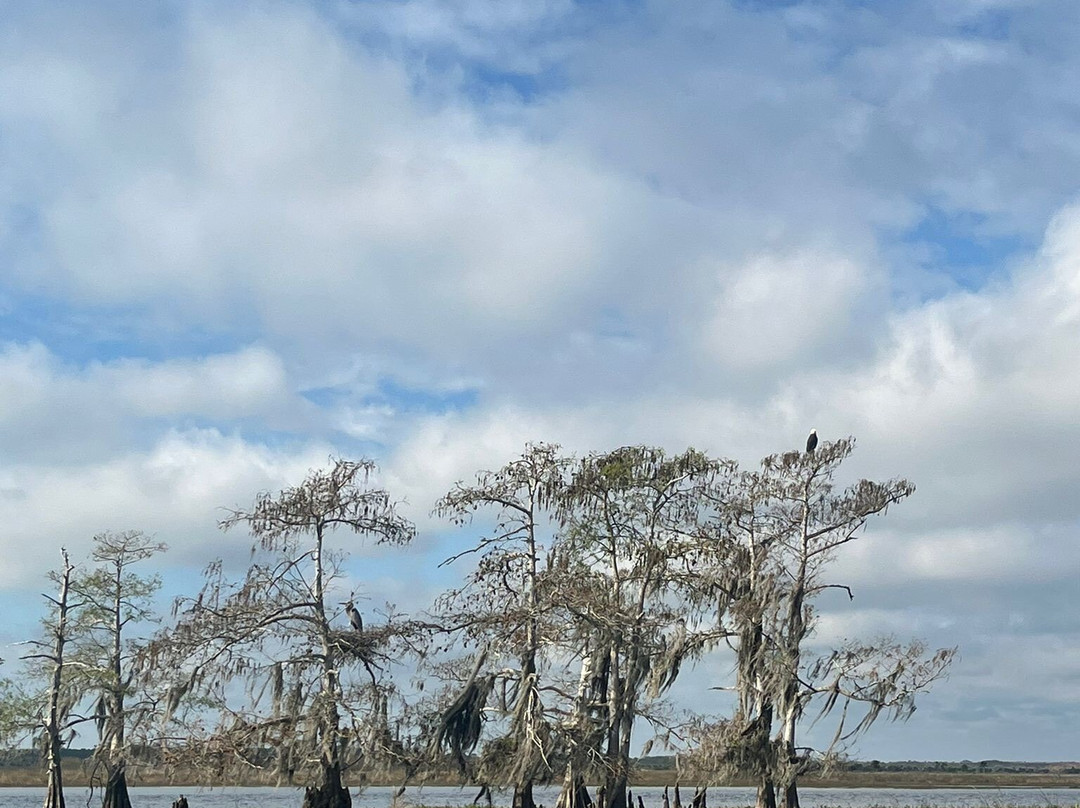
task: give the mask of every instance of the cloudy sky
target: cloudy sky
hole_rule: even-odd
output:
[[[862,758],[1076,759],[1080,754],[1080,462],[1080,5],[1070,0],[682,0],[322,0],[266,2],[0,2],[0,647],[25,637],[41,613],[43,578],[64,545],[79,556],[99,530],[140,528],[171,544],[164,571],[170,593],[196,585],[199,568],[217,554],[246,556],[246,541],[216,531],[222,508],[294,482],[333,453],[371,456],[422,532],[410,551],[357,547],[353,567],[369,602],[421,606],[447,581],[434,564],[469,540],[428,518],[431,503],[455,481],[512,459],[528,440],[556,441],[577,453],[632,443],[701,448],[746,462],[800,445],[808,431],[858,438],[851,474],[910,477],[919,491],[850,550],[837,571],[856,590],[854,603],[825,602],[822,640],[885,632],[961,647],[962,661],[907,725],[879,729],[858,747]]]

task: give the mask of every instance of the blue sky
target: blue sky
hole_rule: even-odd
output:
[[[209,557],[246,548],[214,528],[222,507],[248,503],[255,492],[293,483],[333,453],[372,454],[421,535],[401,557],[359,546],[353,567],[371,601],[420,609],[447,583],[435,563],[470,539],[429,517],[430,506],[454,481],[511,460],[530,439],[558,442],[576,453],[634,443],[698,447],[747,462],[801,443],[807,431],[858,437],[852,474],[910,477],[919,489],[838,563],[857,598],[825,608],[821,641],[883,632],[961,647],[962,662],[909,723],[870,735],[857,750],[865,758],[1058,759],[1075,747],[1080,693],[1080,617],[1077,613],[1080,407],[1080,7],[1068,0],[906,0],[895,2],[574,2],[570,0],[130,3],[0,2],[0,449],[1,645],[22,639],[37,618],[42,577],[65,544],[78,555],[101,529],[145,529],[172,545],[165,574],[173,590],[189,586]],[[716,659],[678,686],[686,702],[725,670]]]

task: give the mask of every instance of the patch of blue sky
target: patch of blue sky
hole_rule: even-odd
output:
[[[815,3],[807,3],[806,0],[733,0],[732,5],[737,8],[755,11],[764,11],[778,9],[784,9],[795,6],[806,5],[815,5]]]
[[[62,361],[81,366],[93,362],[107,362],[119,359],[141,359],[151,361],[182,358],[193,358],[235,351],[253,342],[258,335],[253,328],[245,328],[237,321],[231,322],[228,329],[212,330],[195,327],[177,330],[156,328],[139,309],[125,307],[79,306],[54,297],[0,287],[0,344],[40,342]]]
[[[0,343],[21,343],[40,342],[63,359],[79,364],[95,359],[102,360],[121,355],[121,351],[115,344],[123,340],[102,323],[112,319],[115,313],[74,307],[63,301],[47,296],[0,288]]]
[[[386,459],[392,448],[389,442],[359,438],[339,433],[333,439],[335,456],[353,459],[365,459],[373,461],[378,469],[386,465]]]
[[[7,271],[5,275],[23,270],[28,265],[32,265],[43,252],[43,230],[40,211],[36,205],[24,202],[15,202],[0,210],[0,263]],[[0,127],[0,154],[7,154],[12,148],[10,144],[5,143],[4,130]],[[4,179],[0,174],[0,183]]]
[[[61,359],[75,364],[124,358],[156,360],[228,352],[253,341],[257,336],[255,324],[235,315],[218,329],[190,327],[181,330],[160,328],[137,306],[115,306],[72,303],[60,296],[0,278],[0,342],[40,342]],[[32,204],[16,204],[4,211],[0,229],[0,266],[14,268],[8,277],[15,279],[25,275],[44,254],[40,213]]]
[[[478,390],[474,388],[443,390],[422,389],[405,385],[389,377],[381,377],[376,383],[374,391],[362,396],[357,400],[351,388],[346,386],[321,387],[304,390],[302,394],[305,398],[320,407],[330,407],[341,404],[350,403],[366,406],[386,406],[400,412],[442,414],[470,409],[477,404]]]
[[[434,389],[422,389],[405,385],[391,378],[383,377],[376,382],[373,390],[358,393],[350,384],[301,390],[300,395],[314,405],[322,409],[357,413],[361,423],[365,422],[364,411],[369,410],[373,413],[369,427],[359,430],[339,425],[329,437],[338,452],[344,455],[370,457],[378,461],[388,451],[393,439],[395,421],[418,415],[440,415],[467,410],[476,406],[478,401],[478,390],[474,388],[444,390]]]
[[[438,594],[460,584],[464,570],[471,567],[473,561],[464,559],[456,565],[438,566],[441,560],[465,547],[434,540],[431,534],[419,535],[410,546],[377,545],[374,537],[338,530],[329,539],[332,549],[348,553],[341,566],[342,577],[335,581],[328,593],[328,603],[343,628],[346,622],[340,608],[351,596],[370,627],[385,621],[383,614],[388,601],[398,610],[414,613],[430,608]],[[155,603],[161,614],[167,614],[177,596],[194,597],[204,583],[203,570],[214,558],[196,558],[180,547],[174,547],[170,553],[158,559],[155,571],[162,574],[163,586]],[[231,580],[240,580],[251,561],[251,538],[241,526],[222,535],[219,553],[224,556],[226,576]],[[36,617],[0,632],[0,643],[12,643],[31,635],[36,626]],[[244,507],[246,503],[222,503],[223,507]],[[11,592],[0,594],[0,604],[5,598],[13,600]],[[223,516],[223,512],[212,514],[215,520]],[[431,503],[418,503],[424,509]],[[43,601],[40,613],[45,611]]]
[[[413,89],[422,96],[432,87],[439,89],[443,88],[443,77],[455,75],[452,83],[460,94],[477,107],[510,101],[525,104],[537,103],[550,95],[563,91],[569,86],[567,77],[559,65],[548,65],[531,72],[503,67],[496,60],[472,59],[446,49],[437,53],[425,52],[423,56],[425,70],[422,78],[418,76]]]
[[[400,410],[441,414],[469,409],[476,405],[479,392],[474,388],[468,388],[449,390],[425,390],[405,386],[389,378],[382,378],[378,384],[379,395],[382,401]]]
[[[151,416],[144,420],[144,432],[150,439],[158,440],[163,432],[170,429],[182,432],[215,432],[241,439],[247,444],[257,444],[268,449],[287,453],[299,451],[311,442],[312,434],[309,429],[296,430],[268,425],[264,416],[252,415],[219,418],[187,414],[171,414],[163,416]]]
[[[228,352],[251,342],[257,335],[253,324],[245,324],[242,318],[232,318],[219,331],[188,327],[180,331],[156,327],[138,307],[76,304],[60,296],[19,284],[16,280],[0,281],[0,343],[19,343],[40,342],[63,361],[79,365],[122,358],[155,360]],[[4,211],[0,229],[0,266],[12,267],[9,278],[16,279],[25,275],[26,266],[32,267],[44,254],[40,213],[32,204],[16,204]]]
[[[536,102],[569,86],[569,80],[562,68],[562,57],[566,52],[558,43],[589,40],[602,30],[616,25],[649,9],[644,0],[578,0],[570,6],[552,9],[516,24],[510,23],[488,29],[447,12],[450,27],[439,36],[427,31],[412,39],[407,31],[391,29],[371,24],[370,19],[378,17],[379,0],[355,0],[350,4],[323,6],[326,12],[355,44],[372,53],[413,61],[423,67],[414,74],[414,91],[420,94],[445,91],[447,77],[471,101],[479,106],[513,97],[523,103]],[[491,46],[477,51],[460,44],[464,42],[487,41]],[[348,9],[368,5],[368,14],[350,15]],[[460,38],[455,36],[454,26],[458,26]]]
[[[39,244],[43,231],[40,212],[36,206],[23,203],[14,203],[5,212],[3,225],[4,223],[5,238],[14,243],[20,244],[27,242],[34,244]],[[0,128],[0,145],[6,146],[10,144],[4,143],[4,132]]]
[[[639,335],[632,326],[628,317],[623,311],[616,307],[608,305],[600,308],[597,319],[597,334],[604,339],[628,341],[639,340]]]
[[[552,68],[534,74],[530,73],[502,70],[492,65],[480,63],[475,63],[467,69],[462,89],[472,102],[479,104],[506,99],[508,95],[523,103],[534,103],[546,95],[565,89],[568,85],[566,77],[560,70]]]
[[[1029,238],[1019,234],[1002,234],[990,232],[986,215],[968,211],[951,212],[929,205],[926,213],[918,223],[900,234],[898,240],[905,245],[923,248],[926,254],[927,269],[936,274],[947,276],[954,284],[968,291],[976,291],[1006,272],[1011,259],[1023,251],[1033,249],[1034,245]]]
[[[966,19],[958,25],[958,33],[980,39],[1005,41],[1009,39],[1012,32],[1012,17],[1006,10],[988,7],[979,14]]]
[[[396,606],[413,611],[428,607],[435,594],[460,583],[464,571],[472,567],[475,557],[469,556],[452,565],[439,566],[443,560],[475,545],[480,535],[486,535],[480,518],[476,525],[463,528],[429,529],[418,533],[413,542],[405,546],[378,544],[376,536],[355,534],[341,528],[329,535],[330,549],[347,554],[341,565],[342,578],[336,582],[330,594],[330,601],[342,603],[352,594],[365,616],[382,608],[387,600],[397,601]],[[157,566],[163,577],[162,603],[169,602],[178,595],[191,595],[202,586],[202,569],[215,558],[200,558],[178,545],[167,555],[160,557]],[[223,557],[226,573],[231,578],[238,579],[251,562],[251,538],[242,526],[223,534],[218,554]],[[412,582],[412,588],[395,596],[393,582]],[[409,503],[414,511],[425,512],[435,503]],[[222,502],[220,508],[245,508],[249,503]],[[208,514],[207,524],[212,524],[221,518],[223,510]],[[415,602],[403,603],[404,596],[418,598]],[[0,639],[17,635],[0,631]],[[11,594],[0,592],[0,601]]]
[[[20,644],[30,639],[35,639],[41,636],[40,617],[47,612],[47,602],[37,593],[50,585],[43,576],[40,581],[25,581],[25,589],[11,589],[0,591],[0,612],[5,616],[0,626],[0,658],[12,665],[22,654],[28,653],[26,646]],[[61,557],[58,547],[55,553],[56,566],[60,566]],[[10,666],[8,670],[3,672],[11,675]]]
[[[374,539],[366,537],[359,540],[363,547],[363,552],[355,545],[350,545],[350,557],[344,568],[353,574],[358,605],[366,613],[382,609],[385,600],[397,601],[395,606],[413,612],[430,607],[438,593],[461,584],[462,570],[453,565],[440,566],[441,561],[460,550],[455,547],[446,547],[441,543],[432,549],[430,536],[417,536],[412,545],[381,548],[377,551],[373,550]],[[397,593],[383,589],[388,582],[412,582],[408,590]],[[341,546],[346,547],[350,537],[340,536]],[[430,507],[433,503],[415,503],[418,508]],[[460,566],[468,570],[473,565],[466,561]],[[416,598],[414,602],[402,602],[403,597]]]
[[[300,392],[304,398],[317,406],[325,408],[348,402],[352,396],[352,391],[347,386],[331,386],[306,389]]]

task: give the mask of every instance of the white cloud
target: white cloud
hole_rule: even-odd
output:
[[[1008,282],[979,292],[957,294],[896,314],[877,360],[856,372],[800,380],[789,394],[793,399],[805,394],[809,410],[872,442],[882,460],[923,484],[943,516],[976,520],[1033,518],[1057,521],[1080,518],[1071,498],[1062,496],[1078,479],[1068,446],[1076,439],[1080,415],[1080,386],[1075,368],[1080,366],[1080,342],[1076,338],[1080,296],[1080,240],[1075,237],[1080,208],[1064,208],[1048,231],[1043,249],[1027,265],[1019,268]]]
[[[164,415],[189,412],[212,418],[225,418],[256,414],[262,414],[285,403],[290,395],[284,369],[279,357],[266,349],[254,347],[225,355],[211,355],[196,361],[172,360],[155,364],[144,362],[120,361],[92,368],[89,373],[94,383],[101,383],[114,389],[118,398],[128,402],[136,413],[142,415]]]
[[[933,530],[925,525],[941,516],[920,506],[917,495],[896,510],[922,510],[916,525],[889,525],[895,518],[895,514],[871,526],[865,538],[846,548],[837,566],[838,580],[857,579],[864,588],[884,585],[895,587],[927,581],[939,585],[974,583],[995,587],[1024,582],[1062,582],[1080,574],[1080,550],[1075,546],[1075,524],[1032,526],[1023,522],[1003,522]]]
[[[822,251],[806,250],[789,255],[761,255],[750,258],[742,265],[721,273],[719,294],[705,334],[710,346],[722,363],[739,369],[789,363],[818,352],[826,341],[836,342],[844,333],[867,285],[866,272],[849,259]]]
[[[954,628],[956,617],[938,610],[930,613],[918,608],[905,611],[875,608],[861,608],[856,604],[825,611],[820,615],[811,642],[812,646],[826,652],[850,640],[871,640],[881,637],[892,637],[901,642]]]
[[[294,483],[340,439],[350,453],[374,444],[385,457],[387,485],[425,529],[440,530],[426,510],[455,481],[507,462],[530,440],[554,440],[577,452],[635,443],[700,447],[744,461],[800,445],[808,429],[860,438],[852,474],[912,477],[920,491],[850,548],[836,572],[858,589],[857,612],[829,611],[822,636],[873,629],[969,631],[961,644],[1035,628],[1041,606],[1075,576],[1080,398],[1080,208],[1061,206],[1080,184],[1076,108],[1066,94],[1080,72],[1066,7],[1007,1],[880,4],[851,15],[841,4],[755,9],[753,4],[689,3],[674,15],[660,2],[604,14],[564,3],[423,2],[319,7],[286,2],[190,6],[164,25],[149,16],[112,17],[108,5],[48,16],[24,12],[0,49],[0,291],[14,323],[0,354],[0,508],[9,558],[0,587],[14,587],[53,562],[23,549],[64,542],[78,550],[97,529],[142,527],[175,544],[182,565],[217,552],[216,508],[249,501],[252,491]],[[967,234],[1029,244],[1057,208],[1041,249],[1008,267],[990,250],[994,281],[952,294],[950,271],[950,233],[929,250],[911,230],[930,208],[970,223]],[[167,358],[75,360],[35,329],[37,310],[17,310],[25,299],[57,305],[50,316],[94,350],[104,314],[127,346],[153,333]],[[984,649],[970,655],[980,698],[1026,679],[1068,696],[1068,656],[1038,679],[1032,662],[1000,664]],[[418,392],[480,390],[464,412],[433,415],[378,398],[383,379]],[[525,71],[537,90],[526,102],[500,84],[503,71]],[[978,33],[1001,10],[1017,15],[1007,37]],[[294,448],[270,448],[265,428],[302,434]],[[210,357],[184,342],[192,334],[226,346]],[[1076,628],[1062,622],[1045,648],[1061,649]],[[331,402],[314,406],[298,396],[329,388]]]
[[[305,407],[291,391],[281,359],[266,348],[251,346],[232,353],[189,359],[169,359],[158,361],[123,359],[94,362],[82,367],[63,362],[40,343],[8,344],[0,352],[0,375],[6,381],[0,389],[0,442],[9,458],[44,456],[73,459],[97,452],[111,453],[110,447],[130,439],[130,431],[138,420],[192,417],[225,421],[257,417],[267,424],[301,423]]]
[[[84,303],[136,306],[166,325],[175,311],[183,323],[228,333],[235,323],[257,322],[265,336],[299,356],[334,353],[340,358],[365,346],[416,348],[448,358],[506,335],[546,331],[579,315],[617,258],[617,242],[655,205],[641,184],[598,169],[572,150],[549,149],[510,130],[488,125],[465,107],[426,108],[410,95],[408,72],[345,43],[315,13],[283,5],[272,11],[192,13],[181,46],[165,54],[165,66],[154,73],[121,75],[94,53],[67,54],[67,59],[114,96],[139,99],[123,106],[57,88],[24,51],[10,54],[0,67],[12,82],[30,81],[33,96],[63,98],[38,103],[12,122],[27,139],[31,130],[55,163],[77,161],[82,169],[76,176],[25,178],[39,198],[41,233],[38,259],[15,266],[14,280]],[[82,126],[85,142],[70,144],[71,106],[93,126]]]
[[[273,450],[210,429],[167,433],[148,451],[122,454],[104,461],[75,465],[39,465],[7,463],[0,472],[0,518],[6,526],[0,545],[7,560],[0,575],[0,588],[21,588],[57,564],[50,548],[67,547],[75,559],[84,555],[94,534],[107,530],[140,529],[155,536],[172,547],[165,564],[200,567],[213,558],[229,553],[216,526],[224,507],[249,505],[258,491],[279,489],[302,479],[309,469],[324,464],[330,449],[316,445],[302,446],[293,451]],[[249,545],[237,538],[235,556],[245,555]]]

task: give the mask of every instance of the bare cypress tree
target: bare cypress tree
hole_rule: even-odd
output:
[[[820,703],[818,717],[825,717],[839,708],[840,714],[826,754],[842,750],[870,727],[883,715],[890,720],[907,720],[915,711],[916,697],[944,677],[957,654],[957,648],[938,649],[932,653],[920,639],[902,643],[884,636],[868,641],[849,641],[839,648],[808,659],[801,678],[807,699],[817,696]]]
[[[569,461],[559,456],[557,445],[537,444],[527,446],[523,456],[496,471],[479,471],[475,485],[456,484],[435,506],[434,512],[460,525],[470,523],[477,510],[495,510],[494,529],[474,547],[443,562],[449,564],[465,556],[479,555],[476,566],[463,585],[440,598],[438,613],[451,626],[455,626],[484,651],[459,694],[444,715],[437,732],[437,742],[452,749],[464,769],[466,754],[476,747],[484,709],[502,714],[504,734],[492,740],[472,775],[486,786],[510,786],[513,790],[512,808],[534,808],[533,784],[550,779],[556,742],[544,702],[542,652],[557,642],[561,621],[552,620],[554,589],[545,546],[545,528],[550,529],[549,511],[556,506],[565,486],[565,471]],[[495,710],[487,704],[494,688],[503,696]]]
[[[839,492],[833,483],[841,463],[852,453],[852,439],[819,444],[814,451],[792,452],[765,457],[758,471],[744,473],[715,530],[741,552],[732,555],[737,562],[731,571],[714,572],[711,580],[730,582],[716,588],[732,599],[723,611],[731,624],[737,663],[738,710],[734,719],[705,727],[698,756],[707,771],[722,766],[758,777],[758,808],[773,808],[777,801],[786,808],[799,808],[797,779],[814,765],[813,750],[797,746],[797,729],[812,701],[821,700],[821,716],[842,705],[837,731],[825,754],[864,731],[883,713],[902,720],[912,713],[915,695],[944,675],[956,651],[945,648],[927,656],[921,642],[902,646],[889,641],[851,644],[824,656],[811,656],[805,648],[816,627],[815,600],[829,588],[853,595],[849,587],[829,580],[826,574],[839,549],[859,537],[867,521],[913,493],[914,486],[902,479],[879,483],[863,479]],[[865,711],[853,727],[848,724],[848,708],[862,704]]]
[[[825,577],[838,548],[860,537],[867,520],[914,493],[914,485],[900,478],[883,482],[861,480],[841,491],[834,490],[834,479],[841,463],[852,453],[854,441],[848,438],[819,444],[815,451],[785,453],[764,459],[760,478],[773,502],[771,517],[777,539],[773,550],[782,574],[776,575],[777,593],[772,629],[774,644],[774,692],[780,725],[775,767],[778,792],[785,808],[799,808],[797,777],[806,771],[811,758],[797,747],[797,728],[810,701],[819,693],[807,671],[824,672],[815,661],[807,659],[804,648],[816,625],[813,600],[827,589],[841,589],[853,598],[852,590]],[[902,705],[913,704],[913,695],[943,675],[954,653],[943,649],[924,662],[919,643],[898,654],[894,646],[860,646],[860,652],[845,651],[848,661],[860,656],[859,663],[837,669],[833,679],[837,686],[883,666],[890,669],[893,685],[863,691],[860,700],[870,707],[858,729],[866,730],[885,707],[896,705],[896,718],[911,714]],[[854,698],[855,689],[850,689],[845,704]],[[916,668],[931,676],[915,674]]]
[[[626,808],[630,771],[632,733],[636,719],[676,679],[683,660],[701,649],[701,643],[688,642],[684,605],[679,601],[686,554],[692,550],[699,535],[703,493],[712,483],[718,466],[694,449],[670,458],[659,448],[627,447],[610,452],[591,455],[576,465],[559,514],[565,526],[558,548],[568,569],[563,600],[578,629],[579,654],[589,659],[588,684],[583,688],[603,697],[592,713],[594,725],[599,729],[599,749],[592,750],[603,778],[603,808]],[[581,783],[566,782],[558,804],[563,808],[578,808]]]
[[[770,497],[758,474],[740,471],[732,461],[718,461],[724,472],[704,495],[709,509],[696,551],[690,557],[691,576],[685,589],[688,598],[717,638],[723,639],[735,654],[735,678],[736,708],[732,719],[714,723],[695,718],[696,754],[690,756],[693,767],[709,776],[717,772],[726,777],[738,775],[752,778],[756,787],[756,808],[776,808],[774,779],[775,753],[771,737],[775,710],[770,666],[769,637],[766,622],[776,596],[776,567],[771,554],[776,539],[769,520]]]
[[[94,760],[107,771],[102,808],[130,808],[127,781],[127,766],[130,748],[129,729],[143,731],[154,724],[149,718],[155,706],[154,701],[137,696],[139,666],[142,644],[130,636],[131,627],[154,620],[152,597],[160,587],[159,576],[143,577],[131,571],[131,567],[165,550],[165,545],[138,531],[104,532],[95,536],[91,557],[99,566],[89,572],[75,577],[71,585],[83,604],[77,619],[77,636],[72,657],[81,692],[98,694],[94,710],[99,736]]]
[[[66,549],[62,549],[63,564],[59,571],[49,572],[49,578],[58,588],[57,596],[43,595],[51,605],[51,613],[43,622],[48,636],[48,640],[31,640],[28,644],[42,650],[22,656],[24,660],[40,664],[48,683],[44,695],[44,703],[37,713],[35,722],[41,731],[40,741],[47,774],[47,790],[43,808],[65,808],[61,754],[63,747],[75,725],[87,719],[72,713],[80,697],[78,690],[72,686],[67,669],[67,646],[71,638],[71,616],[80,604],[72,601],[71,581],[75,568],[71,563]]]
[[[212,759],[232,758],[257,769],[272,764],[290,781],[296,776],[307,782],[304,808],[348,808],[352,801],[342,776],[350,769],[367,769],[392,743],[388,723],[388,703],[393,687],[384,675],[387,644],[398,634],[396,626],[368,623],[361,631],[351,626],[330,598],[338,585],[344,555],[327,544],[336,530],[373,536],[377,541],[403,545],[415,535],[412,524],[399,515],[386,490],[367,486],[374,463],[334,459],[328,468],[312,471],[300,485],[275,494],[261,493],[250,510],[235,510],[221,523],[224,529],[245,525],[255,540],[254,559],[241,582],[229,582],[219,561],[208,569],[206,584],[196,597],[178,601],[179,625],[155,645],[152,658],[157,667],[177,665],[183,673],[171,691],[172,706],[189,693],[217,703],[223,711],[220,723],[200,747]],[[228,683],[237,677],[247,682],[247,701],[231,706]]]

